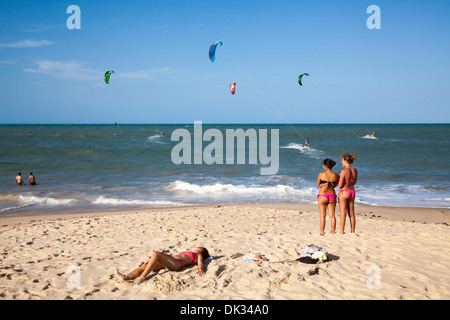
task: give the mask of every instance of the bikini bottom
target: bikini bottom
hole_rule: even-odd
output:
[[[343,193],[344,191],[348,193],[349,194],[351,199],[354,199],[355,197],[355,190],[349,189],[343,189],[345,190],[341,190],[340,193]]]
[[[316,197],[319,198],[319,196],[322,196],[328,199],[329,202],[332,202],[336,197],[336,195],[334,194],[320,194]]]

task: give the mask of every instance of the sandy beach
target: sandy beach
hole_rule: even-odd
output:
[[[357,222],[355,234],[351,234],[348,221],[345,234],[331,234],[328,216],[324,236],[320,236],[318,208],[314,205],[253,204],[219,205],[130,211],[126,212],[69,214],[0,218],[0,240],[2,245],[0,259],[0,300],[47,299],[106,299],[191,300],[234,299],[238,300],[357,299],[388,299],[393,300],[410,299],[433,300],[450,298],[450,263],[449,234],[450,210],[421,208],[356,207]],[[206,273],[198,275],[194,266],[188,266],[177,272],[162,270],[151,275],[141,284],[117,281],[114,276],[115,267],[126,273],[146,261],[154,250],[174,254],[198,246],[207,247],[214,259],[206,261]],[[329,262],[307,265],[298,261],[301,249],[312,243],[328,250]],[[259,263],[239,260],[238,255],[259,254],[268,259]]]

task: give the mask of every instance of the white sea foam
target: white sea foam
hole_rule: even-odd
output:
[[[266,199],[270,199],[278,201],[291,201],[295,199],[309,199],[316,192],[314,188],[296,189],[290,186],[280,184],[273,186],[249,185],[245,185],[241,184],[237,185],[231,184],[221,183],[201,185],[178,180],[170,183],[166,189],[173,192],[196,197],[212,197],[224,200],[231,199],[261,200]]]
[[[161,138],[162,137],[161,134],[157,134],[147,137],[147,141],[150,141]]]
[[[109,205],[142,205],[159,206],[166,205],[171,206],[175,206],[186,205],[181,203],[171,201],[157,200],[152,201],[150,200],[129,199],[125,199],[113,198],[102,196],[97,197],[92,203],[94,204]]]
[[[363,136],[362,138],[367,139],[372,139],[377,140],[378,138],[374,136],[372,136],[368,134],[368,135]]]
[[[2,209],[0,209],[0,213],[10,211],[16,210],[30,206],[29,204],[26,205],[16,206],[4,208]]]
[[[146,140],[146,143],[153,144],[165,144],[167,142],[161,134],[153,134],[155,135],[148,136]]]
[[[321,151],[316,149],[309,146],[304,146],[301,144],[295,143],[291,143],[288,145],[283,147],[283,145],[281,148],[291,149],[295,149],[300,151],[301,153],[316,159],[321,159],[325,156],[324,152]]]
[[[422,185],[416,184],[405,185],[403,184],[384,184],[383,186],[379,186],[369,185],[371,186],[357,184],[355,187],[357,196],[356,203],[372,205],[400,206],[423,207],[438,207],[447,208],[449,207],[448,198],[448,191],[434,190],[424,189]]]
[[[57,205],[64,205],[76,203],[78,201],[75,199],[58,199],[51,197],[28,196],[25,195],[17,195],[19,202],[28,204],[29,205],[35,204],[46,205],[54,206]]]
[[[79,200],[73,199],[66,199],[64,198],[60,199],[52,197],[47,197],[32,195],[16,195],[11,194],[5,195],[0,197],[0,201],[2,201],[13,204],[13,206],[6,208],[0,210],[0,212],[9,211],[35,205],[52,206],[75,204],[79,202]]]

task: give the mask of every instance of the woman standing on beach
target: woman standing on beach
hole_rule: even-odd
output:
[[[118,280],[135,280],[136,285],[143,282],[149,273],[165,268],[171,271],[175,271],[179,270],[185,266],[196,264],[198,265],[197,273],[202,274],[204,271],[203,260],[210,256],[207,249],[202,247],[197,247],[190,251],[185,251],[173,256],[171,256],[161,252],[153,252],[149,261],[141,264],[138,268],[126,275],[121,273],[116,268],[115,275]]]
[[[334,235],[336,227],[335,211],[336,203],[336,195],[334,189],[337,185],[339,180],[339,175],[331,171],[331,170],[335,165],[337,163],[330,159],[326,159],[322,161],[324,172],[319,173],[317,180],[317,186],[320,187],[319,195],[317,196],[320,213],[320,234],[324,235],[325,224],[327,207],[328,207],[329,214],[331,223],[331,231]]]
[[[340,187],[339,196],[340,222],[341,234],[344,234],[346,216],[347,212],[350,218],[351,226],[351,232],[354,233],[355,229],[356,221],[354,212],[355,192],[354,185],[356,184],[358,176],[357,170],[350,165],[356,160],[357,156],[349,153],[344,153],[341,159],[344,169],[340,173],[340,177],[338,186]]]

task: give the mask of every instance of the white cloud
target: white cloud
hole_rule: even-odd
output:
[[[24,69],[25,72],[50,75],[62,79],[80,81],[97,81],[95,82],[103,81],[105,71],[87,68],[84,63],[76,61],[64,61],[44,60],[37,62],[37,68],[28,68]],[[161,73],[169,71],[171,68],[159,68],[155,69],[142,69],[134,71],[121,71],[115,70],[114,79],[143,80],[152,79],[156,73]]]
[[[40,41],[32,40],[21,40],[13,43],[0,43],[0,48],[23,48],[38,47],[42,47],[44,46],[53,44],[54,43],[48,40],[38,40]]]
[[[38,67],[34,69],[28,68],[23,70],[26,72],[46,74],[69,80],[88,81],[103,79],[103,73],[100,71],[91,69],[84,67],[83,63],[75,61],[70,61],[66,62],[45,60],[37,63]]]

